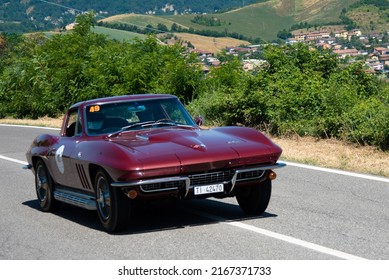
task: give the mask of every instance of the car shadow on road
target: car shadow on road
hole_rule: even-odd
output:
[[[272,213],[266,212],[259,216],[251,216],[244,213],[238,205],[219,200],[209,199],[201,200],[151,202],[134,207],[128,229],[115,234],[117,235],[140,234],[151,232],[173,230],[181,228],[200,226],[225,222],[243,221],[277,217],[277,215]],[[63,204],[59,210],[53,213],[59,217],[66,219],[92,229],[104,231],[98,219],[96,211],[90,211],[73,206]],[[37,200],[31,200],[23,203],[23,204],[39,211],[39,206]]]
[[[92,229],[98,230],[102,230],[102,227],[99,222],[96,211],[91,211],[74,206],[66,204],[62,204],[60,208],[54,212],[50,213],[44,213],[50,215],[55,215],[59,217],[73,222]],[[30,200],[22,203],[22,204],[31,208],[38,211],[41,211],[40,207],[37,200]]]

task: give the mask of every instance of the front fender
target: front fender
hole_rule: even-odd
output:
[[[103,139],[99,141],[83,141],[78,143],[74,149],[72,157],[89,165],[99,166],[105,169],[114,181],[120,181],[125,179],[120,178],[124,175],[126,180],[133,179],[140,179],[143,175],[143,165],[137,158],[138,152],[121,146]]]
[[[58,142],[60,136],[56,136],[48,134],[41,134],[34,139],[31,145],[26,153],[26,158],[28,163],[28,167],[33,168],[34,166],[34,158],[38,158],[36,157],[42,158],[46,161],[50,153],[50,147],[51,147]]]

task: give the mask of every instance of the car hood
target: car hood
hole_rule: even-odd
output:
[[[110,141],[128,149],[132,155],[137,154],[138,159],[143,165],[144,170],[174,167],[180,166],[180,173],[187,173],[228,168],[239,166],[274,163],[279,157],[281,153],[281,149],[258,131],[246,128],[222,128],[205,130],[201,129],[174,128],[152,129],[144,131],[122,133],[117,137],[111,138]]]

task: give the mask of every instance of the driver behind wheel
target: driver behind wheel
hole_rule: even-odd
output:
[[[95,112],[87,114],[87,127],[89,131],[94,131],[102,129],[103,124],[104,120],[104,114],[100,112]]]

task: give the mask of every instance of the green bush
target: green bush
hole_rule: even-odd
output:
[[[389,103],[374,97],[368,98],[370,99],[360,101],[347,115],[347,124],[345,133],[348,140],[359,143],[378,146],[384,149],[389,149]]]

